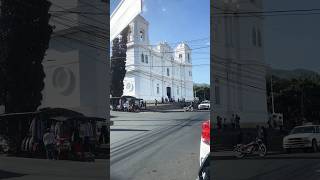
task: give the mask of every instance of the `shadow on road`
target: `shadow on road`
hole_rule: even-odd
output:
[[[303,154],[287,154],[279,152],[273,152],[264,157],[260,157],[257,155],[250,155],[243,158],[236,158],[238,157],[227,155],[229,156],[213,156],[213,160],[260,160],[275,160],[280,159],[278,160],[285,159],[320,159],[320,155],[318,154],[313,154],[309,153]]]
[[[10,172],[6,171],[0,170],[0,179],[6,179],[20,177],[27,175],[28,174],[22,174]]]
[[[137,129],[110,129],[110,131],[149,131],[151,130]]]

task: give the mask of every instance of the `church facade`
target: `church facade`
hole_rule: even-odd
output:
[[[181,100],[192,101],[193,99],[192,63],[191,49],[187,44],[183,42],[177,45],[174,49],[166,42],[162,42],[157,45],[150,45],[149,40],[148,28],[149,24],[143,17],[139,15],[129,25],[128,41],[127,46],[126,75],[124,79],[124,91],[123,95],[132,96],[149,101],[160,101],[163,99]]]
[[[213,5],[215,8],[213,22],[213,36],[214,46],[212,46],[211,73],[211,83],[213,86],[213,93],[211,97],[213,97],[213,119],[215,122],[218,116],[225,118],[229,121],[233,115],[240,115],[240,124],[262,124],[266,123],[268,118],[267,103],[266,76],[266,72],[267,68],[264,57],[263,21],[263,17],[252,14],[246,17],[235,14],[238,12],[250,11],[257,12],[263,11],[263,0],[245,0],[241,1],[233,0],[216,0]],[[226,12],[234,12],[234,14],[228,13],[221,15]]]

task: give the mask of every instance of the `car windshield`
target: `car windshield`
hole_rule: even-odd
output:
[[[202,104],[204,104],[211,103],[209,101],[203,101]]]
[[[312,126],[308,126],[310,127],[297,127],[292,130],[290,134],[294,134],[305,133],[314,133],[314,127]]]

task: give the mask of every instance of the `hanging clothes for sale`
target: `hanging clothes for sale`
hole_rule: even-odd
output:
[[[35,130],[36,126],[35,124],[36,122],[35,118],[31,121],[30,125],[29,130],[31,137],[35,137],[36,135],[36,128]]]
[[[55,128],[54,133],[55,137],[58,137],[60,134],[60,130],[61,124],[62,123],[58,122],[55,124]]]
[[[88,130],[88,135],[89,137],[93,137],[94,136],[93,133],[93,128],[91,123],[89,121],[87,124],[88,127],[87,132]]]
[[[86,135],[86,125],[83,121],[82,123],[81,121],[79,129],[79,134],[80,138],[82,138],[83,139]]]

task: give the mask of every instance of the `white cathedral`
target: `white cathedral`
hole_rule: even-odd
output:
[[[143,17],[139,15],[129,24],[129,28],[127,48],[126,75],[124,79],[124,90],[123,95],[137,97],[149,101],[154,101],[156,100],[161,101],[163,99],[184,100],[189,101],[193,100],[192,62],[191,49],[187,44],[182,42],[175,47],[175,49],[171,48],[168,43],[164,42],[160,43],[156,46],[150,45],[149,40],[148,28],[149,24]]]
[[[212,3],[216,10],[213,12],[214,18],[211,19],[213,26],[212,33],[214,44],[211,48],[212,53],[211,64],[211,83],[213,86],[213,92],[212,96],[214,101],[212,118],[215,122],[218,116],[231,119],[233,114],[239,115],[242,126],[255,126],[255,124],[266,124],[268,117],[267,105],[266,74],[267,67],[264,57],[264,30],[263,26],[264,22],[264,18],[253,14],[245,17],[238,15],[227,15],[221,16],[222,13],[229,12],[245,12],[250,11],[255,12],[259,12],[263,11],[263,0],[217,0]]]

